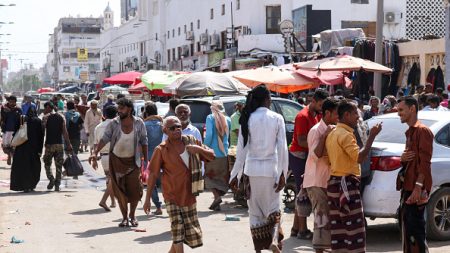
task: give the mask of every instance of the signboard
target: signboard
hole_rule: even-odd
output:
[[[294,29],[294,34],[297,39],[298,40],[304,45],[306,44],[307,34],[307,6],[303,6],[303,7],[293,10],[292,13]]]
[[[77,59],[79,62],[82,61],[88,61],[88,49],[86,48],[78,48],[77,51]]]
[[[280,23],[280,32],[285,36],[287,36],[293,33],[294,31],[294,23],[290,20],[285,20]]]
[[[225,52],[223,51],[217,51],[219,52],[215,52],[208,54],[208,67],[216,66],[220,66],[221,62],[221,60],[225,58]]]

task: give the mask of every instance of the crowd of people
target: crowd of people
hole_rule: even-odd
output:
[[[43,119],[38,118],[37,107],[27,97],[21,109],[16,106],[17,98],[11,95],[1,109],[2,147],[11,165],[11,190],[28,192],[35,189],[40,177],[42,152],[45,171],[49,182],[46,189],[59,191],[63,172],[64,152],[77,154],[86,151],[85,145],[89,146],[90,154],[89,161],[94,169],[99,169],[98,159],[107,178],[105,191],[98,205],[107,212],[118,204],[122,215],[119,227],[137,227],[136,208],[144,194],[141,173],[148,170],[147,187],[143,209],[149,215],[153,201],[156,208],[153,215],[162,215],[163,204],[157,192],[160,188],[171,225],[172,245],[169,252],[176,253],[183,252],[183,243],[194,249],[203,245],[203,236],[197,212],[196,197],[206,189],[212,193],[213,201],[208,209],[214,212],[221,212],[222,197],[230,190],[238,191],[241,184],[248,206],[250,229],[255,251],[269,250],[281,252],[285,235],[280,225],[282,214],[280,192],[285,187],[288,170],[292,171],[298,191],[309,199],[314,217],[314,231],[309,230],[306,222],[308,214],[299,209],[295,213],[290,236],[312,241],[316,253],[330,249],[334,252],[365,252],[366,243],[365,222],[361,197],[361,164],[365,163],[375,137],[382,131],[382,123],[369,128],[364,121],[380,114],[398,113],[401,121],[409,126],[405,150],[401,158],[403,167],[398,186],[402,196],[400,213],[403,230],[403,245],[405,252],[426,252],[424,208],[431,190],[431,159],[433,133],[416,118],[419,110],[448,110],[448,95],[439,90],[430,95],[427,85],[419,86],[414,96],[386,96],[382,101],[373,95],[368,102],[370,108],[365,109],[363,102],[351,95],[345,96],[340,89],[332,95],[321,88],[297,100],[305,106],[296,116],[292,143],[288,148],[284,117],[270,110],[271,92],[262,84],[252,89],[244,100],[235,103],[235,112],[229,118],[220,99],[211,102],[211,113],[206,117],[204,138],[199,130],[190,123],[191,108],[177,99],[169,100],[170,110],[164,117],[159,116],[156,104],[150,101],[145,103],[141,118],[133,115],[133,102],[127,98],[110,96],[100,110],[97,100],[88,101],[86,96],[82,95],[64,103],[60,97],[44,104]],[[14,135],[24,122],[28,126],[28,141],[16,148],[10,145]],[[231,148],[237,149],[234,166],[230,167],[229,152]],[[55,160],[56,174],[51,171],[52,160]],[[32,159],[21,159],[28,155]]]

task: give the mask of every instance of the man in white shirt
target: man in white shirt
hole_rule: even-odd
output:
[[[94,149],[94,135],[95,127],[101,123],[103,117],[102,112],[98,107],[98,101],[94,100],[93,99],[90,103],[90,108],[86,113],[85,117],[84,126],[85,131],[88,136],[88,142],[91,152],[91,154]]]
[[[281,204],[280,191],[285,187],[285,176],[288,170],[288,153],[285,132],[285,125],[283,117],[269,109],[271,104],[270,93],[265,85],[259,85],[251,90],[248,94],[246,105],[240,117],[241,128],[239,132],[236,154],[236,160],[231,175],[230,187],[235,191],[237,191],[240,175],[244,174],[244,186],[246,189],[246,193],[249,210],[251,232],[255,251],[258,252],[269,249],[276,253],[281,252],[282,248],[281,242],[284,236],[280,226],[281,212]],[[245,187],[249,182],[250,188]]]
[[[327,136],[331,132],[338,120],[338,112],[337,114],[338,100],[329,98],[325,100],[322,106],[322,113],[323,117],[320,122],[313,126],[310,130],[307,136],[307,142],[310,149],[306,163],[303,183],[303,187],[307,192],[313,208],[314,218],[313,247],[317,253],[322,253],[326,249],[331,247],[331,236],[329,228],[328,230],[329,213],[327,191],[327,185],[330,175],[330,165],[325,146]]]
[[[99,204],[103,208],[108,212],[112,210],[107,206],[106,201],[109,196],[111,199],[111,203],[110,207],[112,208],[116,207],[114,194],[112,188],[110,177],[109,166],[109,151],[110,145],[108,142],[100,151],[100,157],[102,166],[107,180],[106,185],[107,187]],[[107,126],[117,115],[117,110],[116,106],[109,106],[104,109],[106,118],[106,120],[98,125],[95,129],[94,136],[95,141],[94,142],[94,149],[96,148],[102,138],[104,133]]]
[[[175,109],[175,113],[177,118],[180,119],[182,126],[182,134],[185,135],[191,135],[195,137],[198,141],[202,142],[202,137],[200,131],[194,126],[190,123],[190,121],[191,111],[189,106],[185,104],[179,104]],[[163,133],[162,141],[164,141],[167,139],[167,135]]]

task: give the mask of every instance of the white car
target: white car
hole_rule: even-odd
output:
[[[400,157],[405,148],[405,132],[408,128],[407,124],[402,124],[397,114],[394,113],[375,117],[367,121],[370,127],[379,122],[383,122],[383,129],[379,135],[375,139],[372,150],[371,163],[370,167],[371,171],[370,176],[366,180],[363,196],[363,206],[366,217],[373,218],[397,218],[400,199],[400,192],[396,191],[396,179],[401,166]],[[450,129],[450,112],[425,111],[418,114],[419,120],[424,124],[428,126],[435,136],[433,143],[433,154],[431,164],[433,183],[431,197],[427,207],[426,217],[427,221],[427,233],[430,238],[438,240],[450,240]]]

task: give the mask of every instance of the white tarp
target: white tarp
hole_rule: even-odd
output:
[[[365,37],[364,31],[360,28],[348,28],[350,29],[332,30],[325,30],[320,33],[321,47],[321,54],[326,55],[332,50],[341,47],[345,46],[345,42],[357,38],[361,38]]]

